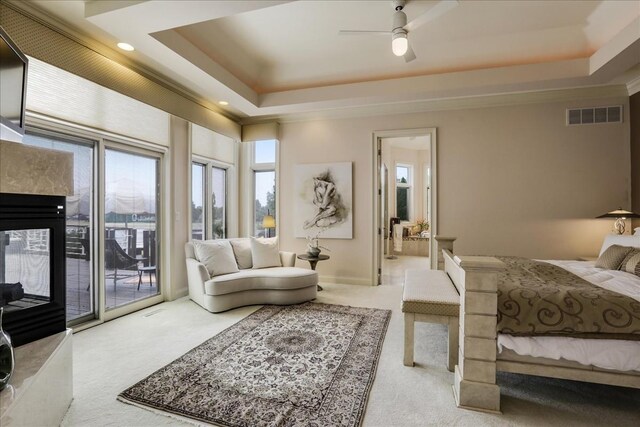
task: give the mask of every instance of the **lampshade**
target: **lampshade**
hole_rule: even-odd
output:
[[[408,48],[408,43],[407,34],[402,32],[398,32],[393,34],[392,43],[392,50],[395,56],[403,56],[407,52]]]
[[[640,218],[640,215],[636,214],[636,213],[619,208],[619,209],[611,211],[597,217],[595,218],[616,218],[614,225],[614,232],[621,235],[624,234],[626,228],[625,219],[630,218]]]
[[[597,217],[595,218],[640,218],[640,215],[630,211],[625,210],[621,208],[619,208],[619,209],[611,211]]]
[[[271,215],[265,215],[263,218],[262,226],[266,229],[267,228],[274,228],[276,227],[275,218]]]

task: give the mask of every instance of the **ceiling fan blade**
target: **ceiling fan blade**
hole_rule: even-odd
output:
[[[407,51],[403,56],[404,58],[406,63],[408,63],[416,59],[416,57],[415,53],[412,48],[410,43],[409,42]]]
[[[436,19],[441,16],[453,9],[460,4],[458,0],[440,0],[439,2],[422,14],[417,17],[406,25],[404,28],[409,32],[413,31],[422,25],[426,23]]]
[[[393,33],[390,31],[377,31],[355,30],[340,30],[338,35],[383,35],[388,36]]]

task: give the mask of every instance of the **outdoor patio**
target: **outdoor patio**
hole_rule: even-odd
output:
[[[148,272],[142,272],[142,281],[138,290],[139,273],[134,270],[125,270],[119,269],[115,287],[113,278],[114,270],[106,269],[106,305],[108,309],[158,294],[156,273],[151,273],[151,284]],[[82,315],[86,315],[91,312],[92,293],[88,286],[91,277],[90,262],[85,260],[74,258],[67,258],[67,320],[71,320]]]

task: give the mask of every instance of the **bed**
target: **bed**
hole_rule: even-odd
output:
[[[455,369],[454,394],[459,407],[500,413],[500,390],[496,380],[496,372],[501,371],[639,388],[640,384],[640,277],[623,271],[598,269],[593,261],[540,261],[501,257],[455,256],[448,250],[443,250],[444,268],[461,295],[459,362]],[[544,276],[557,277],[559,289],[565,288],[566,279],[584,287],[570,295],[584,294],[585,300],[570,300],[569,309],[559,315],[557,310],[541,306],[530,312],[526,311],[537,303],[524,287],[513,290],[526,281],[516,273],[518,269],[533,272],[532,277]],[[610,236],[603,243],[601,254],[612,244],[640,247],[640,236]],[[600,317],[609,316],[611,321],[597,321],[587,312],[602,304]],[[563,314],[569,319],[569,323],[556,323]],[[520,301],[514,303],[513,293],[522,293]],[[625,309],[618,309],[623,300]],[[552,294],[553,289],[549,288],[546,294]]]

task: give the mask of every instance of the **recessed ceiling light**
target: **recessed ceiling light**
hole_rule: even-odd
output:
[[[134,51],[134,47],[133,46],[129,44],[124,42],[121,42],[116,45],[121,49],[127,51]]]
[[[227,106],[229,103],[226,101],[219,101],[218,103],[223,106]]]

